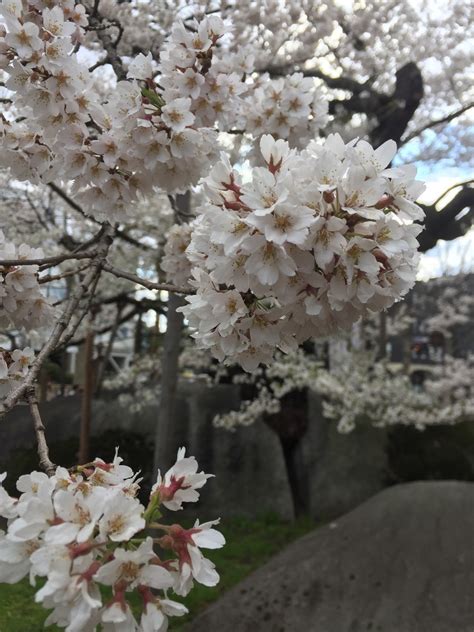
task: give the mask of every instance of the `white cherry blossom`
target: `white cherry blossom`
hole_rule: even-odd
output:
[[[169,469],[163,477],[159,471],[157,481],[152,489],[152,495],[157,496],[162,504],[169,510],[176,511],[182,509],[184,502],[197,502],[199,499],[199,493],[197,490],[202,488],[213,475],[202,472],[198,472],[198,463],[194,457],[186,457],[186,449],[183,447],[178,450],[176,463],[173,467]]]
[[[422,226],[412,224],[389,192],[402,177],[404,187],[419,187],[415,180],[406,181],[408,172],[385,168],[394,156],[394,143],[386,143],[375,151],[366,141],[345,143],[338,135],[331,135],[320,143],[313,142],[303,151],[290,150],[287,142],[264,135],[259,143],[267,167],[253,167],[250,182],[243,183],[227,161],[219,162],[205,181],[208,203],[195,223],[186,253],[193,267],[190,282],[198,291],[187,299],[189,305],[181,309],[195,331],[194,336],[201,348],[210,349],[219,360],[239,363],[248,370],[255,370],[259,364],[269,362],[275,349],[293,350],[307,338],[324,336],[348,328],[362,316],[388,307],[406,293],[414,283],[417,263],[417,236]]]
[[[192,586],[193,578],[207,585],[215,585],[219,579],[213,564],[202,556],[198,547],[220,548],[226,541],[214,527],[219,521],[200,524],[198,520],[190,531],[177,524],[168,525],[154,523],[162,508],[179,510],[185,502],[195,502],[200,497],[196,490],[202,488],[210,476],[199,471],[195,457],[186,457],[184,448],[179,450],[176,464],[163,477],[159,474],[146,508],[136,498],[139,488],[138,474],[125,465],[117,453],[111,463],[98,458],[91,463],[68,470],[59,466],[51,477],[38,471],[20,477],[16,485],[20,494],[18,499],[10,497],[1,484],[7,474],[0,474],[0,516],[7,519],[7,533],[0,533],[0,581],[13,584],[29,575],[32,582],[38,577],[45,578],[34,599],[51,611],[46,624],[54,623],[73,632],[83,632],[94,629],[100,624],[105,631],[118,632],[166,630],[168,616],[181,616],[188,611],[183,605],[170,599],[170,593],[187,594]],[[138,623],[131,609],[129,598],[134,591],[141,598],[142,608]],[[154,539],[143,533],[148,524],[162,531],[162,537]],[[156,541],[171,552],[173,558],[162,560],[155,547]],[[112,587],[112,600],[104,600],[101,587]]]

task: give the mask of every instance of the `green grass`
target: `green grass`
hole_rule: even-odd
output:
[[[227,540],[226,547],[217,551],[205,551],[206,556],[213,560],[222,579],[216,588],[207,588],[197,584],[190,594],[183,600],[190,611],[189,615],[181,619],[175,619],[170,622],[170,631],[178,631],[201,610],[214,601],[225,591],[233,586],[281,550],[289,543],[298,537],[303,535],[315,527],[314,523],[309,520],[301,520],[295,523],[286,523],[273,516],[266,516],[256,520],[244,519],[227,519],[220,527]],[[43,623],[48,614],[42,607],[34,603],[34,590],[25,580],[13,586],[0,583],[0,632],[40,632],[43,628]],[[51,632],[59,629],[55,627],[48,627]]]

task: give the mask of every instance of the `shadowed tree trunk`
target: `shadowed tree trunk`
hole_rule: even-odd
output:
[[[154,471],[166,469],[171,465],[177,446],[171,445],[172,437],[172,429],[174,424],[176,395],[178,379],[178,367],[183,319],[182,314],[175,310],[184,304],[184,298],[171,294],[168,301],[167,324],[167,329],[164,336],[161,383],[161,392],[159,405],[157,429],[155,439]]]
[[[172,431],[174,423],[176,403],[176,394],[178,382],[179,359],[181,343],[183,322],[183,315],[176,310],[185,304],[184,297],[170,293],[168,301],[167,318],[167,328],[164,335],[163,352],[161,366],[161,391],[157,424],[155,438],[154,465],[154,471],[167,469],[172,463],[178,446],[172,445]],[[175,212],[178,217],[189,217],[190,211],[190,191],[185,194],[176,196],[175,205]]]
[[[88,323],[85,341],[84,360],[84,378],[81,405],[80,439],[79,448],[78,462],[82,464],[87,463],[89,459],[90,432],[92,413],[92,400],[94,387],[93,364],[94,337],[93,320],[91,316]]]
[[[308,392],[304,391],[293,391],[284,396],[281,400],[281,409],[279,413],[264,416],[264,421],[278,436],[282,449],[290,489],[293,503],[295,517],[308,514],[309,506],[308,472],[302,465],[300,454],[300,445],[306,433],[308,425]]]
[[[382,311],[379,315],[379,330],[378,351],[377,356],[379,360],[385,360],[387,356],[387,311]]]

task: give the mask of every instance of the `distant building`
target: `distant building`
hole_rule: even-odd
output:
[[[410,314],[414,319],[408,341],[406,336],[397,335],[388,337],[388,357],[394,365],[408,365],[414,383],[422,383],[425,375],[435,366],[442,364],[446,356],[466,357],[474,352],[474,274],[443,277],[426,282],[417,283],[407,299],[410,305]],[[442,314],[445,309],[446,315]]]

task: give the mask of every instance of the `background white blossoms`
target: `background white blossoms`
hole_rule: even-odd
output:
[[[40,286],[38,282],[38,265],[14,265],[4,266],[0,265],[0,326],[18,328],[24,327],[28,329],[40,327],[50,323],[54,315],[54,309],[40,291]],[[43,250],[36,248],[31,248],[25,244],[21,244],[18,248],[13,243],[6,240],[2,231],[0,229],[0,260],[22,261],[44,258]]]
[[[0,348],[0,399],[12,390],[18,382],[26,376],[29,368],[34,359],[34,352],[29,346],[21,350],[19,348],[12,351],[7,351]]]
[[[420,430],[437,425],[450,425],[474,421],[474,358],[457,358],[447,357],[443,365],[433,366],[432,373],[426,378],[422,390],[416,390],[407,375],[393,371],[385,361],[376,362],[372,354],[360,352],[349,354],[341,365],[330,371],[320,369],[312,386],[323,398],[323,408],[325,417],[337,421],[339,431],[343,433],[351,432],[358,424],[369,424],[375,427],[384,427],[401,424],[415,427]]]
[[[204,557],[199,548],[219,548],[225,544],[223,535],[212,527],[220,521],[200,524],[198,520],[192,528],[186,529],[178,524],[168,526],[158,522],[161,504],[171,510],[181,509],[183,502],[196,502],[199,498],[199,491],[211,476],[198,471],[198,465],[194,457],[186,457],[184,447],[178,451],[177,463],[162,477],[159,473],[146,509],[137,498],[140,478],[116,456],[111,464],[97,458],[89,464],[68,470],[59,466],[52,478],[38,471],[18,478],[17,489],[21,493],[18,499],[10,497],[2,486],[6,474],[0,475],[0,515],[8,521],[6,534],[0,532],[0,581],[14,584],[29,574],[32,585],[38,575],[47,579],[36,595],[36,601],[52,611],[45,625],[54,623],[70,632],[95,629],[101,623],[104,630],[158,632],[167,630],[167,616],[180,616],[188,612],[183,605],[170,599],[169,591],[184,596],[192,589],[194,581],[212,587],[220,580],[213,563]],[[143,601],[141,618],[139,623],[130,609],[129,598],[132,592],[138,593]],[[102,601],[101,586],[112,586],[113,596],[106,604]],[[161,558],[155,551],[156,544],[170,555]],[[144,536],[144,528],[158,532],[159,537]]]

